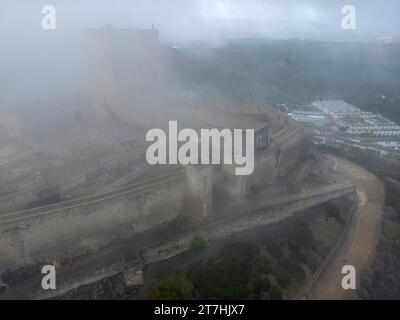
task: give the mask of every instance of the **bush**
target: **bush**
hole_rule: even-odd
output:
[[[346,224],[345,223],[345,220],[342,218],[341,214],[340,209],[337,205],[333,204],[329,204],[327,208],[327,215],[330,217],[334,218],[336,222],[342,225]]]
[[[278,287],[274,286],[275,287],[272,287],[270,294],[270,299],[273,300],[282,300],[282,295],[280,289]]]
[[[194,250],[198,250],[203,249],[206,247],[207,247],[207,241],[200,235],[196,235],[191,239],[190,244],[190,248]]]
[[[301,251],[300,247],[296,245],[293,241],[289,240],[288,243],[288,247],[289,247],[291,258],[292,256],[294,260],[298,262],[306,263],[307,262],[307,258]]]
[[[282,257],[282,253],[280,248],[277,242],[273,239],[269,237],[266,237],[264,240],[264,244],[265,248],[269,254],[273,257],[277,259],[279,259]]]
[[[279,261],[279,269],[283,271],[287,274],[294,278],[294,279],[301,280],[305,278],[305,273],[302,267],[298,264],[294,263],[288,259],[284,258]]]
[[[187,276],[193,284],[197,294],[203,299],[247,299],[251,297],[251,293],[248,287],[250,279],[250,274],[254,259],[254,248],[245,243],[238,242],[229,244],[223,247],[217,258],[206,263],[196,263],[191,265],[187,271]]]
[[[229,261],[225,260],[221,260],[219,261],[210,262],[206,264],[200,263],[192,264],[189,268],[187,274],[198,294],[203,299],[246,299],[250,297],[250,293],[247,287],[250,278],[248,272],[242,262],[238,260]]]
[[[289,273],[286,271],[282,269],[277,270],[277,271],[275,275],[276,280],[281,288],[285,288],[289,285],[291,281],[291,277]]]
[[[193,285],[185,275],[184,273],[176,273],[161,281],[157,285],[155,291],[155,298],[158,299],[176,300],[183,299],[191,299],[193,296],[193,289],[194,289]]]
[[[256,299],[259,299],[266,295],[265,294],[270,292],[271,288],[271,284],[267,276],[260,275],[256,275],[254,278],[252,285],[253,292]]]
[[[384,222],[383,226],[384,232],[386,236],[389,240],[397,240],[400,236],[400,225],[388,219],[385,219]]]
[[[299,265],[295,263],[290,263],[289,267],[289,271],[296,280],[303,280],[305,277],[305,273],[302,267]]]
[[[303,223],[304,224],[298,224],[295,228],[295,229],[293,237],[294,242],[304,248],[305,247],[312,247],[314,243],[314,238],[313,234],[311,230],[307,224]]]
[[[271,262],[267,257],[263,256],[258,256],[255,261],[255,268],[256,272],[266,275],[270,274],[272,271],[272,266]]]

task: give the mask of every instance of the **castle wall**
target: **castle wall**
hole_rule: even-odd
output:
[[[293,216],[295,214],[302,211],[327,202],[328,201],[337,199],[347,196],[354,199],[355,193],[355,187],[347,183],[324,186],[307,194],[296,195],[289,201],[282,203],[278,203],[263,210],[254,210],[233,218],[211,224],[205,226],[199,231],[184,234],[179,238],[147,249],[143,254],[145,263],[156,263],[168,259],[191,249],[191,240],[200,234],[206,241],[213,242],[231,235],[235,233],[259,227],[278,223]]]
[[[312,134],[309,128],[299,128],[295,133],[295,134],[285,141],[279,148],[280,152],[279,157],[279,163],[276,164],[278,169],[277,176],[285,176],[288,172],[307,159],[310,155],[311,148],[312,142]],[[278,153],[277,156],[278,159]]]
[[[252,175],[248,176],[247,181],[247,192],[251,192],[252,189],[260,189],[272,183],[276,178],[285,176],[293,169],[308,158],[311,148],[311,143],[312,139],[311,134],[307,129],[298,128],[283,141],[275,145],[258,155],[255,160],[255,169]]]
[[[45,187],[43,184],[35,183],[34,179],[30,176],[28,176],[27,181],[21,187],[16,184],[17,191],[13,190],[12,193],[0,196],[0,214],[19,210],[23,210],[33,206],[35,204],[41,200],[40,193]],[[83,183],[87,182],[87,174],[95,170],[91,167],[79,172],[72,173],[53,183],[47,185],[47,189],[59,189],[61,195],[62,195],[69,190]]]
[[[2,214],[11,211],[22,210],[26,208],[29,203],[33,203],[39,199],[37,192],[32,186],[32,188],[17,192],[13,192],[12,194],[0,197],[0,214]]]
[[[223,171],[225,191],[231,198],[232,202],[239,202],[243,201],[246,195],[267,187],[271,188],[271,195],[282,190],[281,186],[277,178],[285,176],[293,169],[305,161],[309,156],[311,148],[311,133],[305,128],[296,128],[282,141],[277,142],[265,150],[262,150],[256,153],[253,173],[248,176],[236,176],[234,172],[234,165],[223,165]]]
[[[120,281],[124,282],[126,286],[130,286],[143,285],[143,266],[149,264],[158,263],[188,251],[192,250],[191,241],[195,237],[201,236],[209,243],[217,242],[238,232],[244,232],[256,228],[278,223],[295,215],[301,215],[304,210],[323,203],[330,200],[338,199],[342,197],[349,197],[354,201],[355,193],[355,188],[349,184],[340,184],[324,186],[301,195],[293,195],[289,201],[275,203],[264,210],[259,210],[248,212],[244,214],[203,226],[200,230],[185,233],[180,235],[172,240],[164,241],[141,250],[141,259],[135,259],[128,262],[118,263],[111,265],[103,266],[93,274],[89,269],[81,273],[69,275],[68,280],[59,284],[57,292],[49,292],[37,291],[36,287],[32,290],[25,290],[26,298],[46,299],[63,295],[67,292],[83,286],[92,285],[96,286],[99,281],[119,274],[124,277]]]
[[[34,263],[40,261],[52,261],[58,258],[79,255],[108,244],[116,240],[148,230],[156,226],[173,219],[178,215],[182,201],[181,197],[185,189],[184,177],[180,175],[148,186],[113,194],[107,197],[100,198],[72,205],[68,203],[55,205],[55,209],[47,211],[43,208],[34,209],[5,217],[0,216],[0,269],[11,267],[27,263]],[[7,223],[7,219],[14,220]],[[24,218],[18,221],[18,217]],[[29,216],[27,219],[22,216]]]
[[[232,203],[239,203],[245,201],[246,189],[246,184],[248,177],[246,176],[241,176],[235,175],[235,171],[236,165],[223,165],[221,170],[222,172],[222,176],[221,187],[222,191]]]
[[[187,191],[189,194],[189,198],[193,200],[192,206],[194,209],[194,214],[197,214],[199,218],[204,218],[210,213],[212,209],[213,196],[214,174],[213,176],[214,167],[209,165],[188,165],[185,166],[187,182]]]

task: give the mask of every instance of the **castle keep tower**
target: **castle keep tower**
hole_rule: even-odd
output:
[[[147,127],[153,113],[157,113],[162,102],[160,60],[159,36],[157,30],[116,30],[109,27],[108,28],[86,31],[86,37],[88,45],[89,63],[94,106],[99,120],[116,119],[140,126]]]

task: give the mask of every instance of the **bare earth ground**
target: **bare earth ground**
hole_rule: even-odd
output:
[[[337,170],[343,174],[348,180],[357,187],[358,202],[357,207],[352,216],[342,243],[338,250],[319,277],[304,297],[306,299],[324,299],[328,300],[357,299],[356,290],[346,290],[342,289],[341,282],[344,276],[341,272],[343,265],[351,265],[355,267],[357,278],[357,288],[359,285],[359,280],[363,269],[372,263],[375,253],[375,249],[379,236],[385,196],[383,185],[379,179],[363,168],[347,160],[332,156],[328,156],[332,162],[337,161]]]

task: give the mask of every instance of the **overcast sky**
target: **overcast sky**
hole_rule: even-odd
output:
[[[153,23],[159,28],[164,39],[174,41],[224,37],[250,36],[283,38],[299,36],[325,38],[344,35],[339,23],[342,17],[341,8],[346,4],[354,5],[357,10],[358,22],[357,33],[361,35],[400,34],[400,1],[396,0],[46,0],[0,0],[0,22],[1,34],[10,33],[19,37],[22,30],[25,35],[40,31],[40,7],[45,4],[53,4],[57,11],[57,27],[59,32],[73,32],[84,27],[99,27],[109,24],[118,27],[149,28]]]
[[[321,40],[358,40],[375,38],[383,36],[400,36],[400,0],[199,0],[16,0],[0,0],[0,39],[2,40],[0,54],[0,103],[10,94],[30,95],[29,90],[40,85],[41,90],[45,90],[43,83],[48,85],[50,91],[63,86],[78,85],[74,71],[83,66],[82,53],[82,29],[103,27],[110,24],[115,28],[150,28],[153,23],[159,31],[163,42],[180,44],[195,41],[205,41],[218,42],[237,37],[288,38],[309,38]],[[46,4],[52,4],[56,9],[57,29],[53,31],[44,31],[41,27],[41,7]],[[357,11],[357,29],[352,31],[341,29],[342,7],[349,4],[354,5]],[[55,74],[64,75],[47,82],[45,80]],[[44,78],[38,80],[38,74]]]

